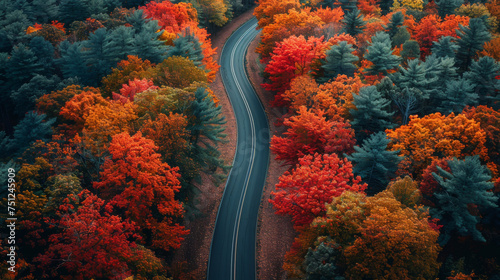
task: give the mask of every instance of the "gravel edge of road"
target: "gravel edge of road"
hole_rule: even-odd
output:
[[[172,264],[180,264],[184,262],[187,264],[182,268],[191,273],[195,279],[206,279],[207,268],[210,251],[210,246],[216,219],[218,209],[223,193],[226,182],[226,179],[218,186],[214,185],[209,177],[202,174],[202,184],[198,185],[200,191],[198,204],[203,216],[192,220],[184,220],[183,225],[191,231],[182,243],[180,248],[175,251],[172,260]],[[216,80],[209,86],[219,100],[219,103],[222,107],[222,113],[225,117],[227,122],[225,131],[228,142],[218,146],[225,163],[229,165],[233,162],[236,148],[237,130],[236,121],[232,107],[222,82],[220,72],[217,71]],[[217,53],[214,59],[219,63],[220,53],[226,41],[234,31],[250,19],[253,15],[253,8],[236,18],[228,25],[215,34],[212,40],[212,46],[217,49]]]
[[[288,169],[288,166],[282,166],[281,163],[275,160],[274,155],[270,154],[270,159],[268,173],[262,196],[258,219],[256,259],[257,257],[257,279],[267,280],[270,279],[286,279],[286,275],[283,269],[284,255],[289,249],[296,235],[290,218],[282,216],[276,215],[272,206],[268,201],[271,191],[275,191],[275,184],[277,184],[281,175]],[[278,118],[282,117],[285,111],[269,106],[274,96],[271,92],[265,90],[260,86],[263,82],[263,78],[260,74],[262,70],[259,61],[259,57],[255,50],[258,45],[260,36],[257,36],[250,45],[247,51],[245,63],[248,77],[263,105],[269,122],[270,132],[270,136],[275,135],[281,135],[284,131],[284,127],[276,127],[275,124]]]

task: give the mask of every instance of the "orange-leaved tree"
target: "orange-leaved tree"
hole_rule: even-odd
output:
[[[254,10],[254,14],[258,20],[258,24],[259,28],[263,28],[273,23],[274,23],[274,17],[279,14],[283,14],[288,12],[288,10],[292,9],[296,9],[296,10],[300,9],[300,4],[299,0],[286,0],[282,1],[276,0],[258,0],[256,8]]]
[[[423,171],[434,159],[448,157],[464,158],[466,156],[480,155],[481,159],[485,162],[489,161],[488,151],[485,145],[486,141],[486,133],[474,119],[469,119],[463,114],[456,115],[452,112],[449,116],[444,116],[439,113],[435,113],[420,118],[416,115],[410,116],[410,121],[408,124],[392,130],[386,130],[387,135],[393,141],[389,145],[391,150],[401,150],[401,155],[407,158],[401,162],[404,165],[410,163],[408,171],[417,179],[421,177]]]
[[[294,9],[289,10],[288,13],[283,14],[279,14],[274,17],[274,23],[271,24],[263,28],[260,43],[256,50],[256,52],[260,54],[263,62],[267,62],[270,57],[272,52],[276,45],[276,44],[293,35],[298,36],[302,35],[308,37],[316,35],[319,31],[318,30],[324,23],[321,18],[312,12],[310,8],[305,8],[298,11]]]
[[[136,223],[140,228],[141,233],[152,247],[168,251],[179,247],[184,235],[190,232],[178,223],[183,216],[184,210],[182,205],[174,196],[180,190],[178,168],[173,168],[161,161],[161,155],[156,152],[158,148],[152,140],[144,138],[140,132],[132,136],[125,132],[114,136],[109,148],[111,156],[103,165],[100,174],[100,181],[94,183],[94,187],[100,192],[103,197],[110,200],[110,204],[124,212],[125,216]]]
[[[313,109],[320,109],[324,111],[328,119],[338,121],[349,118],[349,109],[353,109],[353,94],[357,94],[363,85],[359,77],[348,77],[345,75],[339,75],[333,80],[324,84],[318,84],[313,78],[308,75],[302,75],[293,79],[290,85],[290,89],[283,93],[283,99],[288,103],[290,108],[297,112],[301,106]]]

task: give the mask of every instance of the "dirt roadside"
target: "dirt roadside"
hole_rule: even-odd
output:
[[[173,266],[191,273],[195,279],[205,279],[211,241],[219,204],[222,198],[225,182],[219,186],[215,186],[207,175],[202,175],[202,185],[198,186],[200,193],[198,196],[198,207],[204,216],[191,220],[185,220],[183,224],[186,228],[190,230],[190,233],[181,244],[181,247],[175,251],[172,261]],[[224,88],[221,78],[220,73],[218,73],[214,82],[210,86],[222,106],[222,113],[225,117],[227,122],[225,132],[228,142],[220,145],[219,148],[226,165],[231,165],[234,157],[236,145],[237,130],[235,117],[229,100]],[[240,26],[252,17],[253,8],[235,19],[227,26],[218,32],[212,39],[212,46],[217,48],[217,54],[214,60],[219,61],[220,53],[228,37]],[[183,263],[182,267],[178,267]]]
[[[285,273],[282,267],[285,253],[289,250],[295,236],[295,232],[293,228],[291,219],[287,217],[276,215],[272,206],[268,201],[271,191],[275,191],[275,186],[278,182],[280,177],[288,168],[281,165],[281,163],[275,160],[273,154],[271,154],[268,175],[264,189],[259,214],[259,219],[257,239],[257,278],[263,280],[286,279]],[[263,82],[263,78],[260,74],[263,69],[259,61],[258,55],[255,50],[259,42],[259,37],[258,35],[250,45],[246,57],[246,65],[249,78],[264,106],[268,119],[270,127],[270,135],[280,135],[284,132],[284,128],[275,126],[277,119],[287,112],[270,106],[274,94],[265,90],[260,86]]]

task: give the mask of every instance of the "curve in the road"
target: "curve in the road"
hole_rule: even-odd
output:
[[[267,174],[269,159],[269,128],[264,109],[251,84],[248,79],[245,69],[245,56],[249,45],[258,33],[256,19],[252,18],[233,33],[228,39],[222,50],[220,61],[222,79],[233,108],[237,124],[237,146],[232,168],[229,174],[220,206],[218,212],[210,250],[207,274],[207,279],[212,280],[252,280],[256,279],[256,263],[255,254],[257,219],[263,188]]]

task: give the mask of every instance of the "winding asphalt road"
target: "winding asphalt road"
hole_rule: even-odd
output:
[[[259,32],[256,28],[257,20],[252,18],[233,33],[226,42],[221,54],[220,62],[222,79],[235,113],[237,125],[237,145],[233,166],[230,172],[219,208],[211,246],[207,275],[208,280],[256,280],[256,261],[255,257],[257,218],[263,188],[267,174],[269,159],[269,127],[263,107],[248,79],[245,70],[245,57],[249,44]]]

